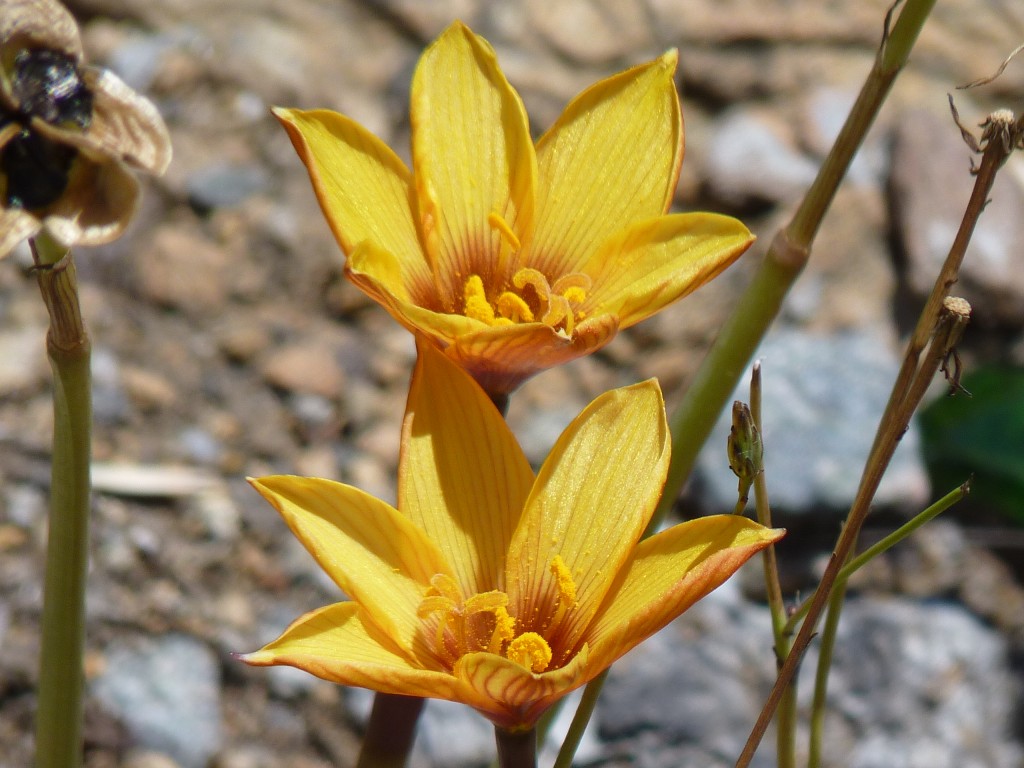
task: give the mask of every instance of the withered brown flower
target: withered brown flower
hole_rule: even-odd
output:
[[[120,237],[135,209],[139,187],[129,168],[162,175],[171,159],[171,147],[167,130],[155,106],[112,73],[84,65],[82,45],[77,25],[69,12],[55,0],[0,0],[0,259],[7,255],[17,243],[44,230],[61,245],[97,245]]]

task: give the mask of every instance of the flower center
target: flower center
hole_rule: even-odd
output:
[[[503,283],[486,287],[480,275],[471,273],[463,285],[463,314],[492,326],[509,326],[514,324],[540,322],[571,337],[576,323],[585,318],[585,313],[579,309],[592,285],[591,277],[581,273],[572,273],[561,276],[552,284],[546,276],[537,269],[526,267],[514,271],[510,280],[499,278]],[[502,267],[520,248],[520,243],[505,221],[493,212],[489,218],[490,225],[500,233],[502,238]],[[505,275],[509,270],[497,269],[496,274]]]
[[[516,619],[508,613],[508,594],[498,590],[478,593],[464,599],[455,580],[443,574],[435,574],[417,612],[432,635],[435,652],[450,668],[466,653],[485,652],[500,655],[536,673],[544,672],[552,663],[553,651],[542,633],[532,631],[516,632]],[[559,556],[555,556],[550,567],[557,588],[556,612],[547,627],[557,624],[576,604],[576,589],[569,570]]]

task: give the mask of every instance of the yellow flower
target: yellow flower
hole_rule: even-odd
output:
[[[412,172],[385,144],[350,119],[330,111],[275,110],[307,168],[323,212],[347,258],[346,274],[409,329],[425,334],[493,394],[506,394],[534,373],[603,347],[620,328],[631,326],[708,281],[735,260],[753,241],[748,229],[732,218],[709,214],[665,215],[673,197],[683,155],[682,117],[673,78],[677,59],[675,51],[602,81],[578,95],[534,147],[523,103],[505,78],[488,43],[457,21],[424,52],[414,75],[411,94]]]
[[[328,480],[278,476],[251,481],[350,599],[299,617],[274,643],[241,658],[252,665],[292,665],[329,681],[390,693],[446,699],[468,704],[505,729],[529,729],[550,704],[585,683],[727,579],[747,559],[782,535],[739,516],[716,516],[683,523],[639,542],[665,482],[669,453],[669,436],[659,387],[653,380],[605,393],[584,410],[563,433],[536,477],[499,412],[474,382],[428,343],[422,343],[403,424],[397,509],[352,487]]]
[[[171,149],[167,131],[155,107],[110,72],[84,66],[81,39],[73,17],[55,0],[0,0],[0,258],[6,256],[17,243],[44,230],[62,246],[101,244],[119,237],[134,211],[139,186],[127,167],[161,175],[170,161]]]

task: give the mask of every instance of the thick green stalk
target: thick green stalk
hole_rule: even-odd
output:
[[[510,731],[497,727],[495,729],[499,768],[536,768],[536,731],[532,729],[525,731]]]
[[[80,315],[74,264],[70,255],[42,236],[34,242],[39,286],[52,321],[47,338],[47,350],[54,378],[54,426],[49,530],[46,561],[36,736],[36,768],[75,768],[81,764],[81,726],[84,679],[82,665],[85,630],[85,590],[88,554],[88,529],[90,498],[91,386],[90,375],[90,343]]]
[[[410,696],[376,693],[373,706],[357,763],[355,768],[404,768],[414,741],[416,727],[426,699]]]
[[[663,498],[648,528],[655,530],[672,506],[714,424],[771,323],[778,314],[783,300],[808,260],[812,243],[838,187],[906,59],[935,0],[908,0],[893,27],[884,41],[871,71],[827,158],[788,226],[777,233],[756,274],[737,304],[737,308],[723,327],[670,420],[673,439],[671,464]]]
[[[607,668],[586,685],[580,704],[575,713],[565,740],[563,742],[553,768],[571,768],[574,758],[596,706],[599,696],[610,670]]]

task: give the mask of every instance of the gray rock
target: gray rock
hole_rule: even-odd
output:
[[[898,598],[863,598],[848,601],[840,626],[829,689],[824,748],[826,762],[838,755],[839,764],[853,768],[956,768],[971,766],[1001,768],[1019,765],[1023,752],[1012,739],[1013,711],[1020,692],[1010,670],[1006,641],[958,605],[916,602]],[[638,647],[614,667],[597,710],[606,751],[615,764],[655,768],[683,765],[711,768],[733,766],[774,678],[770,631],[765,607],[745,602],[734,585],[728,583],[662,632]],[[806,723],[817,651],[813,646],[804,663],[800,691],[798,744],[806,744]],[[770,736],[762,745],[752,764],[764,768],[776,765]]]
[[[707,148],[706,171],[712,191],[721,199],[735,205],[757,202],[781,202],[797,198],[812,182],[816,174],[816,164],[798,150],[791,129],[776,116],[766,111],[748,107],[736,107],[722,118],[714,140]]]
[[[972,155],[949,118],[922,111],[908,111],[898,123],[893,146],[892,195],[897,230],[906,255],[906,283],[915,296],[924,297],[929,291],[954,239],[975,181],[969,172]],[[1019,215],[1024,205],[1024,161],[1013,155],[999,174],[965,256],[958,283],[953,290],[972,304],[975,318],[1018,328],[1024,327],[1024,272],[1021,268],[1020,246],[1024,239],[1024,219]],[[961,98],[958,102],[964,124],[976,123],[976,108]]]
[[[1024,750],[1010,739],[1021,684],[1010,671],[1006,640],[957,604],[915,602],[897,598],[851,600],[843,611],[829,690],[829,717],[826,730],[830,752],[845,755],[845,765],[855,768],[1005,768],[1022,765]]]
[[[217,659],[205,644],[184,635],[170,635],[157,639],[147,638],[129,643],[121,641],[107,648],[105,670],[91,682],[90,691],[108,711],[123,723],[135,746],[166,753],[184,768],[205,768],[222,745],[222,725],[219,694],[219,673]]]
[[[0,368],[0,396],[8,396],[16,392],[28,391],[42,383],[46,378],[48,369],[45,342],[46,329],[37,327],[19,328],[6,328],[0,335],[0,360],[4,361]]]
[[[798,514],[824,509],[845,510],[853,500],[874,435],[875,427],[885,406],[898,365],[889,343],[876,334],[865,332],[820,335],[794,330],[783,330],[768,335],[761,347],[763,433],[768,490],[772,507]],[[703,506],[715,511],[731,511],[737,499],[737,479],[728,466],[725,450],[731,416],[727,411],[719,420],[695,467],[696,490]],[[876,504],[920,506],[928,495],[928,479],[918,453],[919,437],[913,424],[901,442],[876,494]],[[733,398],[749,402],[749,377],[744,377]]]
[[[259,166],[223,164],[215,164],[195,171],[188,180],[186,187],[189,201],[192,206],[200,210],[209,210],[237,206],[251,196],[260,192],[267,188],[270,180],[267,171]]]

